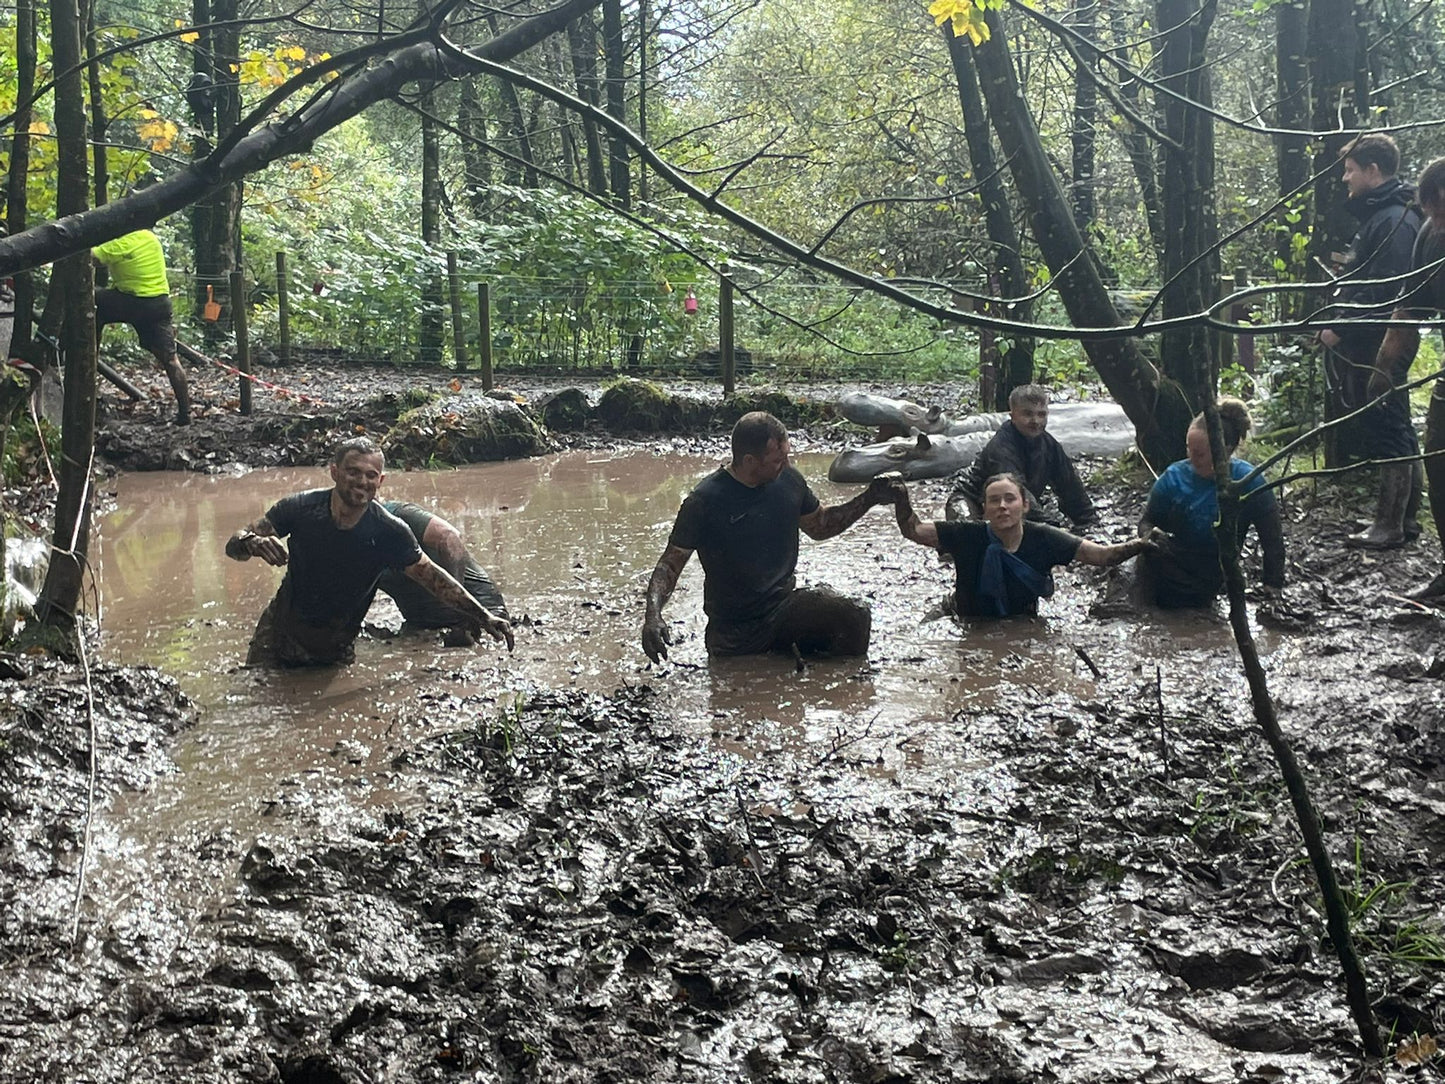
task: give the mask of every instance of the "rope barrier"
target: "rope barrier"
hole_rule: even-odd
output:
[[[230,374],[249,380],[255,385],[274,392],[281,398],[293,398],[300,402],[329,407],[337,406],[333,402],[309,395],[264,379],[254,374],[243,372],[238,368],[209,357],[177,340],[177,351],[185,355],[188,359],[210,363]]]

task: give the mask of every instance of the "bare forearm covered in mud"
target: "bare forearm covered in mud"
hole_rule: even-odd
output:
[[[418,561],[404,569],[406,576],[429,591],[442,603],[462,613],[495,640],[505,642],[509,651],[514,650],[514,637],[510,624],[478,603],[451,574],[424,555]]]
[[[886,474],[875,477],[864,491],[843,504],[819,508],[799,519],[799,527],[811,538],[819,541],[838,536],[860,519],[867,510],[876,505],[890,503],[894,500],[893,480],[897,478],[896,473],[891,477]]]
[[[901,477],[895,474],[891,476],[880,475],[879,478],[888,477],[898,526],[904,537],[916,543],[936,549],[938,545],[938,533],[934,522],[920,520],[912,507],[909,492]]]
[[[229,538],[225,546],[225,554],[233,560],[246,561],[256,556],[272,566],[285,566],[288,560],[287,550],[276,535],[275,528],[265,516],[238,531]]]
[[[1082,540],[1074,559],[1080,563],[1098,567],[1111,567],[1136,556],[1141,553],[1159,548],[1154,533],[1158,528],[1153,528],[1144,536],[1121,543],[1106,545],[1086,540]]]
[[[642,646],[649,659],[655,663],[667,658],[667,649],[671,642],[670,634],[662,616],[662,611],[673,591],[684,567],[692,554],[691,550],[669,544],[656,565],[650,578],[645,597],[646,609],[642,631]]]

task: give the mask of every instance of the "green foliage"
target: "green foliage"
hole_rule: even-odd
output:
[[[8,486],[27,485],[46,475],[45,449],[58,450],[60,445],[60,434],[58,428],[41,418],[39,432],[29,413],[20,412],[15,418],[5,438],[3,453],[0,457],[0,471],[3,471],[4,484]]]

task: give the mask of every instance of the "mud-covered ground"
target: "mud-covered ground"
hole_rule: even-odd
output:
[[[882,742],[863,724],[829,741],[742,757],[657,713],[645,684],[602,697],[540,689],[505,705],[438,689],[410,712],[456,721],[450,734],[395,748],[390,781],[425,801],[347,814],[278,802],[273,832],[233,832],[185,842],[163,868],[136,869],[136,891],[172,870],[205,886],[187,923],[135,921],[75,900],[84,837],[91,733],[81,672],[55,663],[0,659],[6,709],[0,734],[0,1080],[477,1081],[1339,1081],[1366,1073],[1280,777],[1250,715],[1238,669],[1224,650],[1192,674],[1158,673],[1124,648],[1091,660],[1101,671],[1088,696],[1044,695],[1022,683],[1009,710],[967,710],[907,738],[912,762],[964,746],[974,753],[956,772],[882,774]],[[1269,661],[1282,721],[1310,777],[1342,878],[1352,894],[1375,1006],[1394,1056],[1381,1068],[1391,1079],[1439,1079],[1440,1058],[1425,1039],[1444,1027],[1445,705],[1439,615],[1398,597],[1436,566],[1434,539],[1387,559],[1344,550],[1342,507],[1364,503],[1353,491],[1302,487],[1289,499],[1290,587],[1258,620],[1288,633]],[[188,719],[175,685],[146,671],[97,667],[92,674],[100,810],[167,771],[166,742]],[[1101,479],[1112,526],[1137,514],[1138,491]],[[181,440],[201,450],[225,422],[203,418]],[[177,447],[173,427],[130,419],[158,447]],[[237,431],[211,451],[250,462]]]

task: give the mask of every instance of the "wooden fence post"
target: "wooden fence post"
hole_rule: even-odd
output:
[[[719,359],[724,395],[733,395],[735,388],[735,355],[733,288],[728,264],[723,262],[720,266],[719,288]]]
[[[447,260],[455,365],[458,371],[466,370],[468,363],[465,335],[465,327],[461,299],[457,252],[447,251]]]
[[[479,332],[479,346],[482,386],[484,391],[491,391],[494,383],[494,363],[491,325],[490,286],[489,282],[479,282],[478,288]]]
[[[238,378],[239,386],[240,413],[246,416],[252,414],[252,387],[249,377],[251,373],[247,321],[246,289],[243,271],[237,269],[231,271],[229,275],[232,319],[236,340],[236,362],[241,374]]]
[[[1256,370],[1257,360],[1255,346],[1255,337],[1251,334],[1239,334],[1237,341],[1238,356],[1241,367],[1252,376]],[[1243,301],[1235,302],[1231,316],[1232,322],[1243,325],[1249,318],[1249,305]],[[1236,292],[1247,288],[1249,284],[1248,269],[1243,266],[1235,267],[1233,285]]]
[[[279,360],[282,365],[289,364],[291,357],[289,320],[290,314],[288,286],[287,257],[283,250],[276,253],[276,284],[278,304],[279,339]]]

